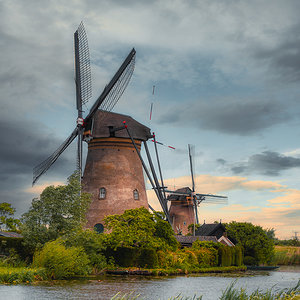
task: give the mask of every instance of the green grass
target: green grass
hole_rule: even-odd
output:
[[[274,263],[278,265],[300,265],[300,247],[286,246],[275,246],[275,250]]]
[[[34,281],[46,280],[47,278],[46,273],[44,268],[26,268],[18,267],[20,268],[10,267],[0,267],[0,283],[8,284],[29,283],[33,282]]]

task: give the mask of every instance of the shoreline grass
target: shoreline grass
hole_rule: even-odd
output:
[[[119,268],[106,270],[105,273],[109,274],[120,275],[137,275],[164,276],[181,275],[194,274],[217,273],[224,273],[243,272],[247,270],[247,266],[230,266],[226,267],[218,267],[196,268],[189,269],[173,268],[161,268],[153,269],[123,268]]]
[[[14,267],[0,267],[0,284],[13,284],[26,283],[28,284],[37,281],[47,280],[48,278],[46,275],[46,270],[43,268],[34,268]]]

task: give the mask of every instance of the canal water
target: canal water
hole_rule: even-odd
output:
[[[134,291],[135,294],[141,294],[145,299],[156,300],[160,299],[164,300],[179,294],[186,296],[203,295],[203,300],[217,300],[228,286],[235,281],[235,287],[239,289],[244,287],[249,293],[257,289],[264,291],[272,288],[274,290],[294,287],[300,278],[300,267],[281,267],[279,270],[270,272],[247,272],[244,275],[238,274],[211,276],[195,276],[197,275],[166,277],[130,276],[101,276],[96,279],[67,281],[61,281],[53,283],[40,283],[32,285],[0,285],[0,299],[10,300],[33,299],[105,299],[109,299],[118,292],[127,293]]]

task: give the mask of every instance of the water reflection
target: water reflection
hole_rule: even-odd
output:
[[[12,300],[19,299],[103,299],[109,299],[118,292],[125,293],[129,293],[133,291],[142,295],[147,299],[154,300],[160,299],[163,300],[180,293],[185,296],[202,295],[204,300],[216,300],[232,281],[237,280],[236,285],[237,288],[245,287],[248,292],[252,292],[258,288],[264,291],[271,288],[275,285],[278,289],[294,287],[300,278],[300,268],[283,268],[279,271],[258,273],[247,273],[248,276],[238,278],[232,275],[222,276],[194,276],[160,277],[126,276],[101,276],[96,279],[88,280],[60,281],[55,283],[39,284],[30,286],[24,285],[10,286],[0,285],[0,298]]]

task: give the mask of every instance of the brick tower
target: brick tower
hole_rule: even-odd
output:
[[[145,187],[143,172],[141,163],[132,143],[125,130],[114,131],[114,129],[121,127],[125,121],[132,135],[139,150],[140,150],[142,141],[146,141],[150,136],[150,129],[135,120],[129,116],[99,110],[95,115],[92,130],[93,139],[88,142],[88,153],[83,178],[83,187],[84,191],[92,194],[92,201],[87,214],[87,228],[94,228],[99,232],[102,232],[104,228],[103,220],[106,215],[121,214],[127,209],[143,207],[148,208],[148,204]]]
[[[168,197],[168,201],[170,201],[170,205],[169,212],[172,223],[172,227],[177,234],[180,230],[182,234],[185,235],[189,232],[187,227],[195,222],[195,214],[193,204],[193,202],[189,196],[183,195],[170,194]],[[175,192],[190,194],[192,191],[190,188],[186,187],[176,190]]]

